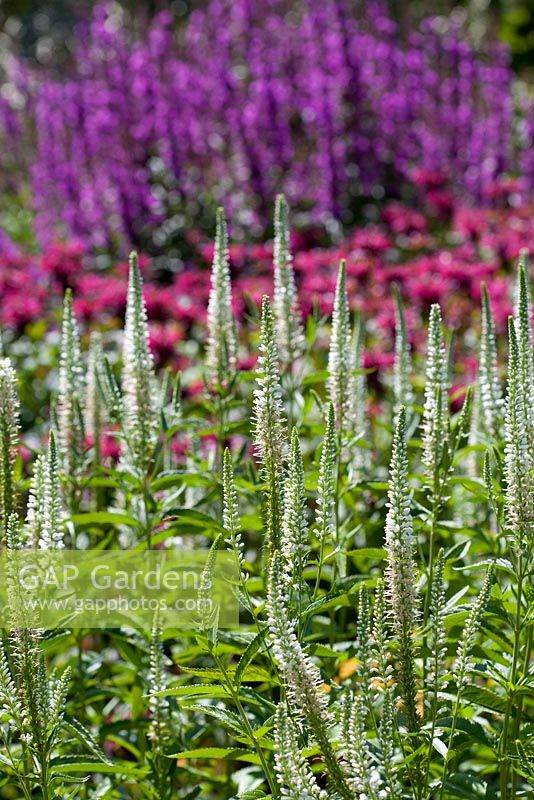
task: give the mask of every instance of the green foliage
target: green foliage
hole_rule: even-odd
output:
[[[532,342],[528,328],[530,287],[525,268],[520,271],[517,314],[510,322],[506,391],[497,389],[501,349],[485,296],[479,380],[474,390],[487,421],[470,427],[473,391],[456,414],[451,409],[445,340],[439,307],[431,308],[427,365],[410,353],[402,308],[398,304],[395,376],[380,413],[363,426],[355,421],[358,404],[370,407],[361,369],[361,344],[355,343],[341,266],[333,322],[316,320],[307,327],[309,349],[299,351],[299,370],[287,369],[277,306],[263,298],[260,325],[239,332],[239,350],[260,353],[255,373],[234,371],[193,391],[201,375],[210,376],[210,358],[182,378],[156,375],[148,344],[141,275],[132,257],[122,361],[115,345],[92,337],[87,356],[77,338],[71,303],[67,297],[61,365],[64,387],[72,365],[86,365],[88,391],[79,414],[62,391],[60,431],[82,419],[90,438],[66,451],[75,468],[67,477],[54,434],[32,463],[29,497],[15,457],[18,429],[14,375],[3,360],[2,519],[8,547],[151,548],[199,548],[211,551],[200,591],[205,592],[219,548],[229,548],[239,557],[240,574],[228,589],[241,597],[242,615],[239,630],[218,630],[216,615],[200,619],[197,630],[160,630],[157,618],[150,633],[128,629],[5,632],[0,653],[0,798],[121,798],[234,800],[309,798],[319,800],[458,800],[527,798],[533,789],[534,682],[532,666],[533,473],[530,418]],[[278,201],[278,267],[287,262],[287,225]],[[98,431],[115,438],[121,455],[115,460],[104,454]],[[217,264],[227,281],[221,215]],[[220,329],[219,354],[228,352],[227,331]],[[331,336],[330,354],[318,346]],[[365,452],[364,467],[354,449]]]

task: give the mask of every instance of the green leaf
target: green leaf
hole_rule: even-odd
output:
[[[383,548],[363,548],[359,549],[346,551],[345,555],[353,560],[362,559],[367,559],[381,561],[385,560],[387,557],[387,551]]]
[[[165,472],[160,473],[157,478],[150,483],[150,491],[153,493],[176,486],[181,486],[184,480],[184,474],[183,470],[170,470]]]
[[[260,650],[264,643],[267,631],[266,628],[258,633],[246,648],[242,655],[234,675],[235,684],[239,687],[246,669],[255,656]]]
[[[157,692],[149,696],[162,697],[168,697],[173,696],[187,698],[205,697],[208,699],[216,699],[229,697],[229,692],[225,687],[217,684],[201,684],[189,686],[181,686],[173,688],[170,687],[164,690]]]
[[[139,521],[128,515],[119,513],[109,512],[92,512],[76,514],[69,518],[76,526],[83,527],[94,525],[97,526],[104,526],[109,525],[120,526],[124,525],[132,527],[139,527]]]
[[[464,718],[458,718],[456,724],[456,730],[465,734],[468,738],[493,749],[495,743],[489,731],[478,722]],[[436,730],[450,730],[452,723],[452,718],[445,718],[437,720]]]
[[[321,385],[325,383],[329,376],[328,370],[321,370],[309,374],[300,381],[300,386],[302,387],[311,386],[319,384]]]
[[[228,760],[243,761],[260,765],[261,761],[256,753],[242,749],[237,748],[205,747],[169,755],[168,758],[182,759],[186,760],[193,759],[206,759],[215,760],[223,759]]]
[[[83,773],[90,774],[95,773],[137,778],[143,778],[148,772],[148,767],[141,767],[130,762],[118,761],[111,763],[105,763],[95,758],[94,760],[87,756],[61,756],[51,760],[50,765],[55,772],[66,773]]]
[[[505,713],[507,704],[505,698],[498,695],[485,688],[471,685],[467,685],[463,691],[463,697],[471,702],[488,710],[495,711],[499,713]]]
[[[240,718],[233,712],[223,708],[214,706],[198,704],[183,706],[189,710],[204,714],[212,717],[219,721],[222,725],[238,735],[249,738],[247,733]]]
[[[241,677],[242,681],[257,682],[263,682],[276,683],[268,670],[258,667],[249,667],[245,669],[244,673]],[[224,676],[221,671],[215,668],[196,668],[178,664],[178,668],[182,671],[195,676],[199,677],[224,680]],[[236,667],[229,667],[227,671],[230,676],[235,675]]]
[[[170,522],[167,530],[185,527],[184,528],[194,527],[197,528],[216,530],[224,533],[224,528],[220,521],[208,515],[193,509],[170,509],[165,513]]]
[[[79,721],[71,717],[65,716],[63,722],[63,726],[67,731],[81,742],[92,754],[105,763],[111,763],[110,761],[92,735]]]

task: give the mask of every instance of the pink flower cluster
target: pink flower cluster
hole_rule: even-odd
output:
[[[310,246],[310,235],[297,234],[293,237],[294,265],[300,289],[301,307],[305,314],[317,306],[324,315],[331,312],[339,260],[346,259],[350,300],[353,308],[360,309],[368,321],[371,346],[366,355],[366,365],[379,367],[390,363],[394,313],[390,285],[396,281],[406,300],[408,319],[416,347],[423,333],[421,323],[433,301],[441,304],[447,326],[463,331],[477,321],[481,281],[487,282],[498,326],[503,330],[511,307],[510,268],[522,248],[529,248],[534,238],[534,206],[525,204],[491,209],[449,208],[447,223],[394,201],[384,207],[380,221],[364,226],[336,244],[326,247]],[[128,264],[119,262],[113,269],[98,270],[91,255],[77,242],[53,245],[40,255],[24,255],[9,247],[0,256],[1,324],[16,336],[36,330],[34,324],[48,319],[54,325],[65,287],[70,285],[75,293],[75,309],[84,326],[89,323],[112,329],[120,327],[124,312]],[[146,299],[151,328],[151,341],[158,364],[188,365],[179,345],[187,336],[202,339],[209,288],[212,245],[199,243],[196,260],[179,274],[168,274],[156,281],[151,260],[143,255],[140,260],[146,283]],[[239,318],[245,310],[248,298],[258,305],[263,294],[272,292],[272,244],[258,245],[233,244],[230,251],[233,275],[235,313]]]

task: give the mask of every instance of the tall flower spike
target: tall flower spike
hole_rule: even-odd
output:
[[[295,715],[303,717],[320,750],[332,788],[337,792],[341,800],[353,800],[353,792],[349,784],[346,772],[346,764],[339,759],[332,746],[328,729],[331,722],[331,716],[327,708],[328,702],[326,695],[321,691],[322,682],[320,672],[298,640],[289,614],[287,576],[283,569],[279,552],[275,552],[269,563],[267,606],[267,621],[273,655],[278,665],[290,708]]]
[[[83,425],[79,411],[85,392],[85,369],[82,360],[78,327],[73,308],[73,299],[71,290],[67,288],[64,300],[61,342],[57,407],[58,441],[62,472],[67,479],[76,473],[79,458],[83,451],[85,443]]]
[[[289,613],[287,587],[287,577],[284,572],[279,553],[275,553],[269,564],[267,606],[267,619],[273,654],[279,667],[284,685],[293,711],[303,714],[306,719],[324,720],[327,716],[327,696],[320,691],[322,681],[319,669],[305,652],[296,635]]]
[[[306,497],[304,468],[298,433],[295,427],[292,432],[288,468],[284,498],[284,512],[282,530],[281,553],[286,564],[293,574],[298,575],[301,571],[305,555],[308,548],[308,524],[306,516]]]
[[[95,331],[91,333],[87,374],[87,397],[85,407],[85,431],[92,441],[95,455],[94,460],[98,464],[100,460],[100,451],[102,432],[105,419],[105,408],[102,396],[101,384],[104,367],[104,355],[102,347],[102,337],[100,332]]]
[[[351,782],[357,798],[364,797],[370,800],[378,800],[376,789],[380,778],[373,766],[373,760],[368,747],[366,739],[365,721],[367,714],[367,709],[364,699],[361,694],[348,691],[343,698],[341,710],[341,736],[344,755],[351,771]]]
[[[320,461],[318,483],[318,493],[315,532],[318,539],[321,544],[335,543],[335,535],[334,514],[336,498],[336,474],[337,470],[336,459],[337,452],[334,408],[331,402],[328,407],[323,445]]]
[[[286,458],[288,453],[287,428],[282,405],[280,380],[273,314],[268,298],[264,296],[262,302],[261,330],[257,371],[257,387],[254,392],[253,416],[254,422],[254,439],[256,450],[262,469],[262,476],[266,486],[267,512],[267,529],[268,541],[274,547],[278,549],[283,511],[283,484]]]
[[[351,332],[349,307],[346,284],[346,266],[344,260],[340,265],[337,280],[333,311],[331,340],[328,361],[328,389],[329,399],[334,407],[337,429],[346,435],[351,435],[353,428],[353,381],[354,357],[351,345]]]
[[[415,676],[413,635],[418,619],[418,601],[416,587],[416,564],[414,556],[415,545],[412,518],[410,508],[410,493],[407,480],[408,466],[406,440],[406,431],[405,408],[400,407],[393,442],[389,481],[388,510],[385,526],[385,545],[387,553],[386,584],[387,597],[400,649],[400,671],[403,697],[410,728],[414,730],[419,726],[415,705],[416,685]]]
[[[231,454],[229,449],[225,448],[223,456],[222,478],[223,488],[223,525],[227,533],[227,537],[225,541],[235,554],[241,568],[244,561],[244,545],[241,534],[241,524],[240,524],[238,503]]]
[[[370,436],[369,416],[367,408],[367,380],[363,371],[363,355],[365,327],[362,317],[358,315],[355,326],[354,337],[354,369],[359,371],[359,374],[353,374],[352,381],[352,423],[355,436],[369,444]],[[368,465],[370,451],[366,448],[356,446],[354,450],[353,463],[356,469],[364,468]]]
[[[201,573],[197,592],[198,614],[198,620],[197,624],[205,631],[212,629],[217,629],[219,612],[217,603],[213,601],[213,577],[217,562],[218,553],[222,540],[222,534],[219,534],[211,545],[206,562]]]
[[[41,516],[45,501],[44,498],[44,491],[46,464],[46,458],[44,454],[39,454],[35,460],[33,466],[33,477],[30,486],[27,511],[24,529],[24,539],[29,549],[38,549],[41,536]]]
[[[453,719],[447,749],[445,756],[441,784],[440,800],[445,797],[444,792],[451,756],[455,753],[454,744],[461,698],[465,688],[469,681],[469,673],[473,667],[472,653],[478,632],[481,626],[483,616],[490,597],[494,564],[490,563],[482,587],[472,606],[459,642],[457,650],[457,658],[452,671],[456,681],[456,699],[454,704]]]
[[[516,316],[519,316],[519,310],[526,297],[528,303],[530,303],[531,289],[531,264],[529,251],[526,247],[520,250],[517,267],[514,301]],[[524,294],[523,300],[520,295]]]
[[[100,376],[101,380],[101,387],[107,415],[111,422],[122,424],[124,417],[124,400],[112,367],[108,359],[104,354],[103,370]]]
[[[212,386],[227,386],[236,370],[237,362],[237,336],[232,304],[227,227],[223,208],[217,208],[215,244],[211,276],[211,286],[207,313],[208,336],[206,358],[206,366],[209,379]]]
[[[285,368],[291,370],[294,363],[303,354],[305,341],[302,321],[298,305],[298,298],[289,244],[288,207],[284,196],[280,194],[276,196],[274,227],[274,305],[278,344],[281,362]]]
[[[438,712],[438,693],[441,688],[445,688],[446,684],[444,676],[446,675],[445,662],[447,646],[447,640],[445,626],[445,612],[446,602],[444,584],[445,553],[441,548],[436,561],[431,589],[430,612],[430,633],[429,648],[430,654],[427,664],[427,683],[429,687],[428,694],[431,707],[430,718],[435,719]]]
[[[448,369],[446,349],[443,335],[441,313],[439,305],[435,304],[431,308],[429,321],[426,369],[425,399],[423,417],[423,461],[433,476],[439,467],[447,442],[448,383]]]
[[[389,687],[390,681],[392,678],[392,669],[390,661],[390,645],[386,623],[386,611],[385,588],[383,579],[379,578],[376,586],[372,620],[372,647],[374,667],[373,671],[377,679],[377,686],[385,689]]]
[[[482,421],[485,429],[490,436],[495,437],[499,434],[503,420],[503,408],[504,404],[501,383],[499,378],[498,369],[495,324],[487,288],[483,283],[482,290],[482,307],[480,353],[479,364],[479,393]]]
[[[150,697],[150,705],[151,719],[149,731],[149,736],[157,753],[162,751],[169,736],[168,726],[169,716],[169,702],[167,698],[158,696],[158,692],[163,692],[167,684],[165,670],[165,659],[160,629],[155,620],[151,633],[149,653],[149,673],[148,678]]]
[[[466,683],[468,680],[467,676],[472,666],[472,653],[478,631],[479,631],[484,613],[490,597],[493,575],[494,565],[490,563],[482,587],[472,606],[457,648],[457,657],[454,669],[459,694]]]
[[[281,797],[285,800],[328,800],[328,794],[319,787],[311,769],[301,752],[295,722],[290,716],[284,703],[277,706],[275,717],[275,729],[274,734],[276,775],[281,791]]]
[[[23,705],[18,688],[11,674],[10,663],[8,656],[8,649],[3,641],[0,645],[0,713],[9,715],[10,725],[20,731],[25,729],[25,722],[26,710]]]
[[[11,632],[10,639],[10,654],[11,674],[17,687],[17,697],[20,703],[22,728],[21,732],[25,742],[34,756],[46,748],[49,690],[48,683],[44,666],[44,658],[39,644],[40,632],[23,629],[16,629]]]
[[[16,490],[14,478],[14,468],[19,440],[20,416],[20,406],[17,392],[15,372],[9,358],[0,358],[0,444],[1,448],[0,465],[0,503],[1,525],[4,538],[8,528],[10,516],[16,507]]]
[[[530,280],[528,255],[523,251],[519,264],[518,275],[516,321],[516,328],[519,356],[527,418],[529,441],[531,449],[534,448],[534,407],[530,401],[534,392],[534,350],[532,332],[532,313],[530,295]]]
[[[402,800],[403,791],[397,776],[397,769],[394,757],[394,745],[396,734],[395,716],[392,696],[389,690],[385,690],[384,697],[381,722],[379,728],[378,737],[380,748],[380,754],[379,758],[383,779],[384,788],[378,797],[385,797],[389,800]]]
[[[6,532],[6,545],[9,550],[18,550],[23,548],[24,544],[24,540],[22,534],[20,521],[18,516],[16,513],[12,513],[8,520]]]
[[[411,375],[412,365],[411,352],[401,294],[398,288],[395,284],[393,288],[395,301],[395,355],[393,381],[394,409],[395,415],[401,405],[408,406],[413,404],[414,398],[411,382]]]
[[[371,667],[373,659],[373,641],[371,633],[371,617],[369,597],[369,593],[367,587],[361,586],[358,593],[357,638],[357,648],[359,665],[358,670],[358,674],[361,685],[361,696],[369,702],[369,688],[371,681]]]
[[[63,523],[64,515],[60,496],[59,467],[54,435],[51,430],[49,441],[48,452],[37,457],[34,467],[34,474],[31,485],[25,528],[25,536],[28,546],[32,549],[64,549],[64,528]]]
[[[149,335],[146,310],[143,295],[143,285],[136,252],[132,252],[129,260],[130,266],[124,336],[122,383],[124,399],[124,430],[133,465],[142,470],[146,469],[150,462],[156,441],[157,413],[157,403],[154,387],[155,380],[153,360],[149,345]]]
[[[534,530],[534,502],[533,453],[530,445],[527,406],[532,400],[532,395],[527,395],[529,388],[525,383],[525,374],[514,319],[509,318],[509,353],[508,386],[506,403],[504,472],[506,479],[505,505],[506,511],[505,521],[507,529],[511,531],[517,549],[524,548],[528,541],[532,542]]]

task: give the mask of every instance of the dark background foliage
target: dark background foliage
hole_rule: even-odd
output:
[[[502,39],[508,43],[512,50],[514,67],[521,72],[534,70],[534,0],[467,0],[461,4],[447,0],[433,0],[429,3],[409,0],[388,0],[387,4],[405,29],[409,29],[414,17],[423,15],[448,13],[457,6],[463,8],[467,14],[475,37],[484,38],[490,29],[499,31]],[[27,54],[45,64],[56,59],[59,63],[67,57],[70,33],[77,19],[84,16],[95,3],[90,0],[0,0],[0,24],[5,32]],[[187,16],[191,8],[204,5],[202,0],[121,0],[121,4],[142,24],[145,18],[164,8],[172,8],[178,20]]]
[[[77,21],[86,16],[95,3],[91,0],[0,0],[0,25],[14,43],[27,55],[44,64],[56,61],[60,64],[68,57],[70,34]],[[187,15],[193,6],[203,4],[189,0],[173,0],[169,2],[158,0],[122,0],[121,3],[136,20],[138,25],[142,26],[144,20],[164,7],[172,9],[178,20]]]

